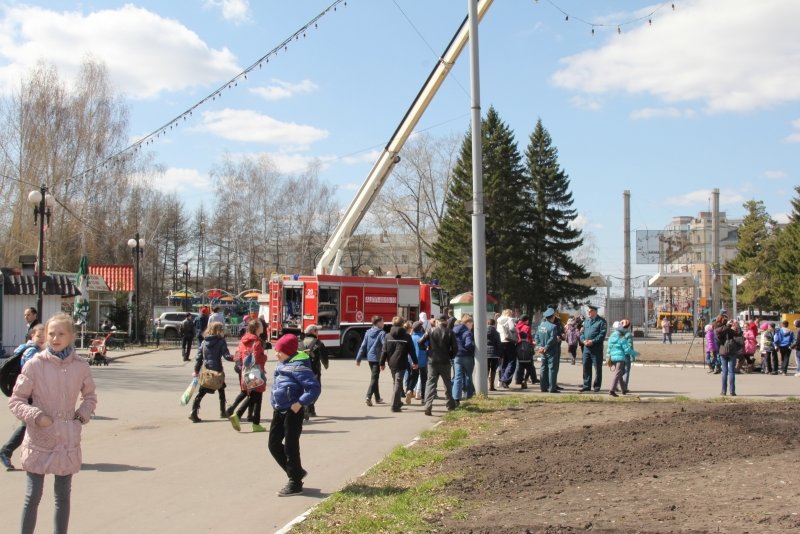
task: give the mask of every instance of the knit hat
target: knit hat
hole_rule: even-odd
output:
[[[764,331],[768,330],[769,326],[769,323],[765,321],[761,323],[760,330]]]
[[[293,334],[285,334],[275,343],[274,347],[274,351],[283,353],[289,356],[293,356],[297,353],[298,349],[298,338]]]

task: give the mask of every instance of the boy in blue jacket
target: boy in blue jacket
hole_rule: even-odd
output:
[[[271,392],[271,402],[274,410],[269,435],[268,448],[279,466],[287,473],[289,480],[286,486],[277,493],[281,497],[303,494],[303,479],[307,473],[302,467],[300,455],[299,441],[304,419],[304,408],[314,403],[320,395],[321,388],[311,366],[310,357],[304,352],[298,352],[298,338],[292,334],[285,334],[274,344],[274,350],[279,361],[274,373]]]

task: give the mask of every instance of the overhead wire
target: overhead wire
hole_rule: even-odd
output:
[[[346,0],[335,0],[326,8],[268,52],[256,60],[229,80],[187,109],[151,132],[106,158],[96,165],[78,172],[76,176],[84,175],[95,171],[122,157],[130,152],[152,143],[163,134],[179,125],[181,120],[185,121],[198,108],[209,101],[213,101],[222,96],[223,91],[238,86],[239,81],[247,80],[247,75],[257,68],[261,68],[264,63],[268,63],[270,57],[276,55],[282,50],[286,51],[291,42],[299,39],[301,35],[304,39],[308,30],[317,28],[319,20],[331,11],[335,11],[338,5],[347,5]]]

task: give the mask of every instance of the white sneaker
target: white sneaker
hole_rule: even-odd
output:
[[[796,377],[800,377],[800,372],[798,372],[793,375]]]
[[[410,405],[413,397],[414,397],[414,393],[413,390],[409,390],[406,395],[405,398],[405,403],[406,405]]]

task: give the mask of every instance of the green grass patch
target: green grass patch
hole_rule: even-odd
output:
[[[323,501],[304,521],[293,528],[292,533],[318,533],[343,532],[357,534],[392,533],[424,533],[434,531],[437,518],[444,517],[467,520],[469,512],[460,501],[446,492],[447,484],[462,477],[463,473],[443,472],[442,465],[447,457],[476,442],[481,435],[495,427],[496,416],[524,409],[528,406],[539,404],[623,402],[638,402],[637,398],[622,397],[610,400],[606,395],[565,395],[506,395],[489,398],[480,396],[461,403],[461,407],[444,415],[442,424],[422,433],[417,443],[411,447],[398,446],[381,462],[368,471],[365,475]],[[721,403],[738,401],[737,399],[722,397],[705,400],[694,400],[682,395],[671,399],[647,400],[654,403],[687,402]],[[788,397],[787,402],[800,402],[799,397]]]

